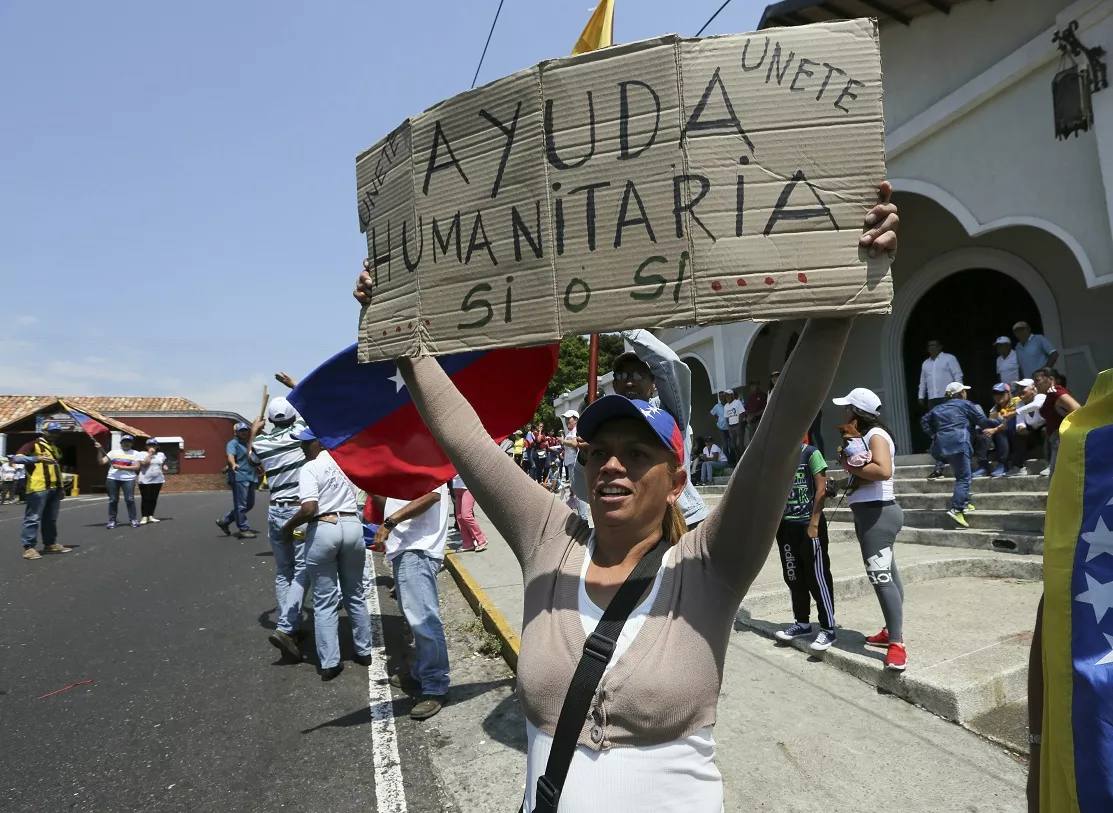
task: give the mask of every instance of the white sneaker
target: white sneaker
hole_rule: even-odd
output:
[[[149,517],[147,521],[151,523],[157,523],[162,521],[158,519],[152,516],[153,517]]]
[[[1039,472],[1039,476],[1044,477],[1046,477],[1050,475],[1050,469],[1049,467]]]
[[[784,641],[789,641],[797,637],[805,636],[810,634],[812,629],[810,624],[795,623],[785,629],[779,630],[775,633],[775,637],[779,640]]]
[[[821,629],[814,641],[809,646],[810,651],[820,652],[825,651],[832,646],[836,639],[836,633],[832,630],[825,630]]]
[[[143,525],[148,523],[148,519],[147,517],[143,517],[140,521],[139,525]]]

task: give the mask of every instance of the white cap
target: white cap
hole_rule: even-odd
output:
[[[561,416],[566,419],[571,418],[579,418],[580,416],[577,410],[568,410]]]
[[[963,391],[969,390],[972,388],[957,382],[951,382],[945,389],[945,394],[948,396],[953,396]]]
[[[834,404],[842,406],[850,405],[868,414],[875,416],[879,414],[881,403],[880,398],[872,391],[866,388],[855,388],[845,397],[832,399]]]
[[[291,420],[298,417],[298,414],[286,398],[282,396],[274,396],[269,401],[266,410],[266,419],[272,422]]]
[[[1034,380],[1030,378],[1025,378],[1019,380],[1015,382],[1020,388],[1034,387]]]
[[[995,341],[994,346],[1005,344],[1010,344],[1011,346],[1011,341],[1008,337],[1004,336],[999,336]]]

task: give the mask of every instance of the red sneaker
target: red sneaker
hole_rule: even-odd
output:
[[[888,647],[889,643],[889,638],[887,628],[883,628],[878,634],[866,638],[865,641],[866,645],[878,647]]]
[[[885,661],[885,668],[892,671],[904,671],[906,667],[907,658],[905,646],[902,644],[893,643],[889,644]]]

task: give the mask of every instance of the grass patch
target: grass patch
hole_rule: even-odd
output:
[[[461,625],[460,630],[469,637],[469,645],[473,651],[487,658],[494,658],[501,657],[502,651],[502,642],[497,636],[487,631],[478,617]]]

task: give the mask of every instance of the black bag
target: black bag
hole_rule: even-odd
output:
[[[593,633],[588,637],[562,706],[544,774],[537,781],[533,813],[557,813],[561,794],[582,728],[597,688],[612,657],[623,626],[654,579],[669,545],[662,541],[641,559],[615,594]],[[524,803],[518,813],[524,811]]]

